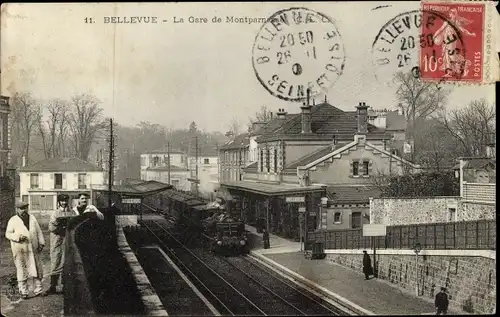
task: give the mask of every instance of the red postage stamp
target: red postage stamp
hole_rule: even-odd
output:
[[[459,3],[453,2],[422,2],[422,12],[423,22],[421,27],[420,42],[420,76],[424,80],[453,81],[479,83],[483,81],[484,71],[483,67],[485,58],[484,49],[485,15],[485,4],[480,2]]]

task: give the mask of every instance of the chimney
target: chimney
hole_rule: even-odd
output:
[[[368,115],[367,111],[368,107],[365,102],[359,102],[359,106],[356,106],[357,110],[357,133],[363,135],[365,135],[368,131]]]
[[[284,109],[278,109],[277,116],[278,119],[286,119],[286,117],[287,111],[286,113]]]
[[[311,110],[312,106],[310,104],[310,89],[307,89],[307,105],[305,101],[302,107],[301,108],[302,112],[301,114],[302,132],[303,134],[312,133],[311,126]]]
[[[261,121],[255,121],[257,122],[252,122],[252,132],[256,132],[268,123]]]
[[[26,158],[24,155],[22,158],[22,167],[25,167],[26,165]]]

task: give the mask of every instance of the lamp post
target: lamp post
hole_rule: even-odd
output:
[[[414,246],[414,251],[416,255],[415,261],[416,265],[416,283],[415,288],[417,298],[419,296],[418,279],[418,256],[421,251],[421,246],[419,242],[416,242]]]

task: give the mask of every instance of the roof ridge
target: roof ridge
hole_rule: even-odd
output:
[[[322,147],[318,149],[317,150],[303,156],[298,159],[287,164],[287,168],[286,166],[285,169],[289,168],[288,166],[292,166],[297,163],[307,159],[325,150],[326,148],[331,147],[331,145],[327,145],[327,146]]]

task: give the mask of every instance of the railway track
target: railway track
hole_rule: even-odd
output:
[[[143,222],[150,234],[155,237],[162,248],[190,279],[193,283],[222,315],[266,315],[263,311],[248,298],[221,276],[201,259],[183,245],[166,229],[159,225],[155,220]]]
[[[237,257],[231,258],[215,257],[200,249],[192,250],[188,249],[170,232],[155,221],[147,221],[145,225],[163,247],[175,259],[177,263],[199,289],[219,311],[223,315],[319,315],[333,316],[346,314],[306,291],[299,288],[291,282],[287,282],[276,274],[269,271],[248,257]]]

